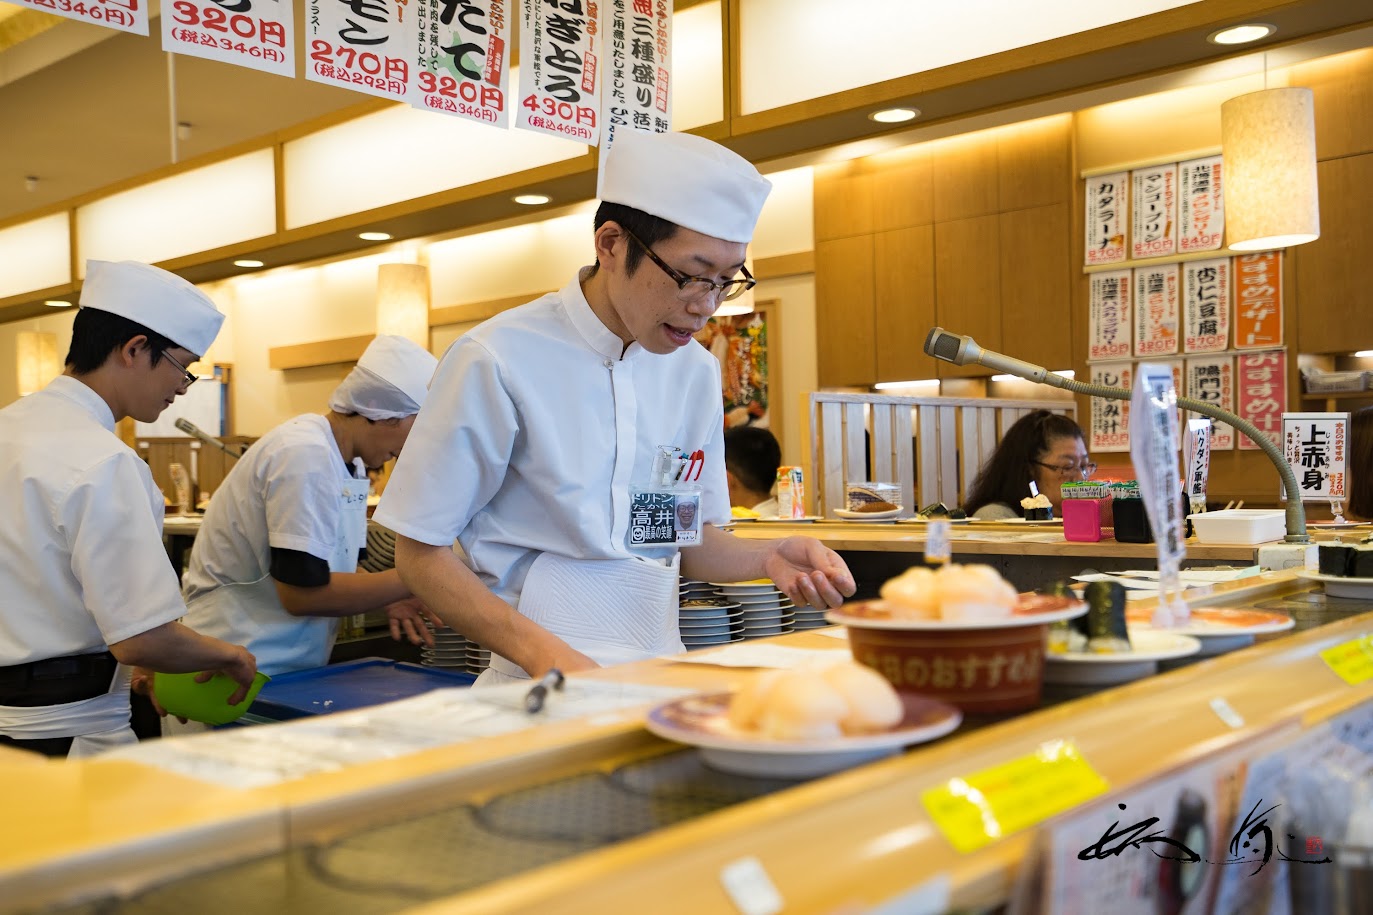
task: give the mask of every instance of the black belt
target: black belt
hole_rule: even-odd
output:
[[[46,659],[8,667],[0,667],[0,705],[27,707],[60,704],[92,698],[107,693],[119,663],[111,652],[94,653]]]

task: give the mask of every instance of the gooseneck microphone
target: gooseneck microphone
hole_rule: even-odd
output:
[[[185,418],[177,418],[174,423],[177,429],[197,439],[203,443],[218,448],[234,458],[240,458],[242,453],[229,445],[205,432]]]
[[[1126,389],[1079,382],[1018,359],[982,349],[970,336],[951,334],[938,326],[929,332],[924,344],[924,352],[937,359],[959,365],[977,364],[1007,374],[1088,396],[1129,401],[1132,393]],[[1287,533],[1284,541],[1292,543],[1308,543],[1304,506],[1299,496],[1300,488],[1294,473],[1285,456],[1268,436],[1251,423],[1237,415],[1206,402],[1178,396],[1177,403],[1179,408],[1223,421],[1250,438],[1268,457],[1280,474],[1289,497],[1285,508]]]

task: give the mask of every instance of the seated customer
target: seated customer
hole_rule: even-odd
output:
[[[971,517],[983,520],[1001,520],[1024,517],[1019,501],[1030,496],[1029,484],[1033,482],[1050,501],[1056,516],[1061,507],[1060,484],[1089,477],[1096,469],[1096,464],[1089,461],[1082,430],[1071,418],[1044,410],[1036,410],[1022,417],[1007,430],[996,450],[984,465],[973,484],[965,508]]]
[[[732,507],[751,510],[760,517],[776,518],[778,508],[776,499],[772,493],[781,459],[780,447],[774,435],[767,429],[755,426],[737,426],[724,432],[724,447],[729,499]]]
[[[1350,444],[1348,470],[1349,494],[1345,515],[1350,521],[1373,521],[1373,407],[1365,407],[1352,412],[1350,424]]]

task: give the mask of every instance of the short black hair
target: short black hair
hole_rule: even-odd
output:
[[[593,231],[598,230],[605,222],[614,222],[635,236],[645,245],[650,247],[675,235],[680,228],[677,224],[632,207],[614,203],[601,202],[594,217]],[[631,242],[627,248],[625,263],[627,277],[633,275],[644,258],[644,252],[640,246]]]
[[[753,492],[768,493],[773,487],[781,460],[781,451],[778,441],[768,429],[757,426],[742,425],[730,428],[724,434],[725,463],[727,470],[735,475],[743,486]]]
[[[152,366],[158,365],[165,351],[177,346],[170,339],[120,315],[89,307],[78,309],[73,325],[71,344],[64,364],[78,375],[93,372],[105,363],[106,359],[131,339],[141,335],[147,337]]]

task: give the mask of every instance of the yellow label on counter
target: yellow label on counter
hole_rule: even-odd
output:
[[[969,853],[1013,833],[1034,825],[1107,791],[1109,783],[1084,760],[1070,741],[1052,741],[1044,744],[1034,753],[962,778],[956,778],[922,793],[922,802],[939,828],[959,852]]]
[[[1358,685],[1373,677],[1373,636],[1365,635],[1321,651],[1320,656],[1335,673],[1351,685]]]

